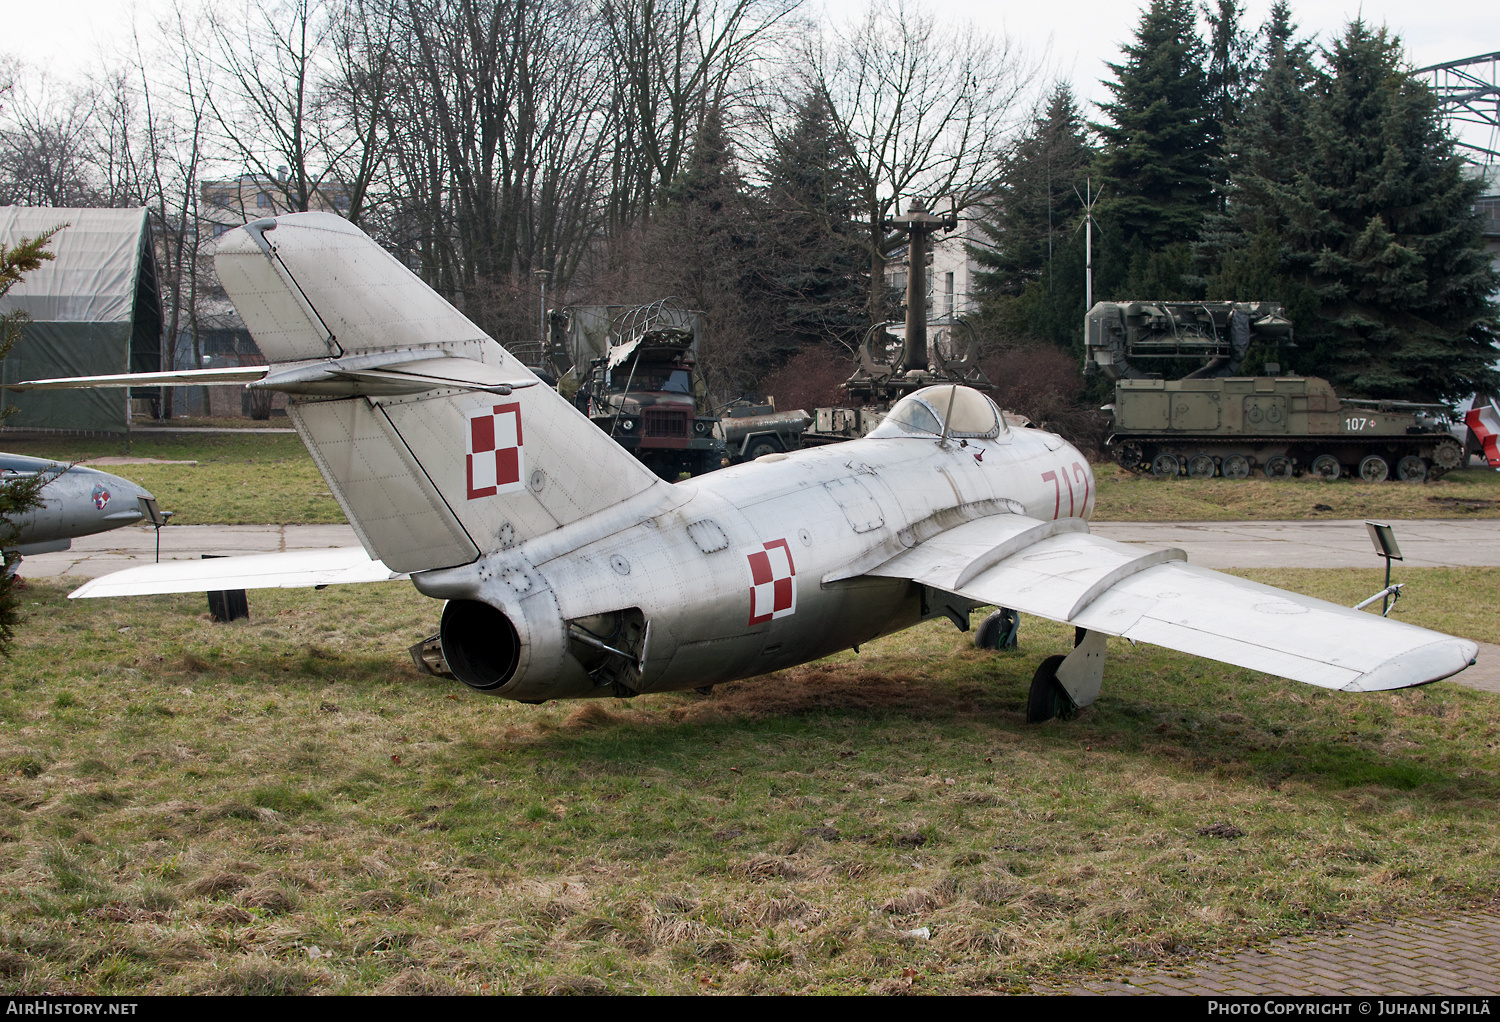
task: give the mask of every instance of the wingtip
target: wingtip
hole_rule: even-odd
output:
[[[1413,649],[1390,659],[1344,686],[1344,691],[1361,692],[1383,691],[1429,684],[1455,675],[1477,663],[1478,644],[1468,640],[1449,638]]]

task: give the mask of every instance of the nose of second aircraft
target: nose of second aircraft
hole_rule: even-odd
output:
[[[145,516],[137,498],[153,496],[149,491],[137,484],[112,474],[81,466],[75,466],[44,489],[44,497],[62,500],[63,535],[77,537],[105,531],[138,522]]]

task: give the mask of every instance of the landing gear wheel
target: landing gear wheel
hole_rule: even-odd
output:
[[[1178,458],[1171,454],[1158,454],[1151,463],[1151,474],[1159,478],[1174,478],[1179,475],[1181,464]]]
[[[976,630],[974,640],[976,648],[990,650],[1011,649],[1016,648],[1019,619],[1019,613],[1008,608],[999,608],[986,617]]]
[[[1423,482],[1427,476],[1427,467],[1423,459],[1415,455],[1408,455],[1400,460],[1397,465],[1397,476],[1401,481],[1412,482]]]
[[[1026,715],[1028,723],[1041,723],[1053,718],[1071,719],[1075,711],[1070,698],[1057,680],[1056,671],[1066,658],[1064,655],[1055,655],[1045,659],[1039,666],[1034,675],[1029,692]]]
[[[1251,469],[1249,461],[1244,456],[1233,455],[1223,459],[1221,466],[1221,473],[1225,478],[1240,479],[1246,478],[1250,475]]]
[[[1311,474],[1320,479],[1331,482],[1336,480],[1342,475],[1342,466],[1335,456],[1328,454],[1316,456],[1311,464]]]
[[[1211,478],[1216,474],[1216,468],[1213,458],[1206,454],[1198,454],[1189,459],[1187,466],[1188,477],[1200,479]]]
[[[1274,455],[1266,460],[1263,470],[1265,475],[1268,479],[1279,480],[1290,479],[1293,475],[1293,465],[1290,458],[1284,455]]]
[[[1360,478],[1367,482],[1374,483],[1385,481],[1389,475],[1389,463],[1381,456],[1372,454],[1363,458],[1359,464],[1358,471]]]

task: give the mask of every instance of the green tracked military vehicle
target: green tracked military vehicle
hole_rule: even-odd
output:
[[[1451,431],[1450,412],[1444,405],[1340,398],[1324,379],[1279,374],[1279,366],[1268,362],[1266,376],[1241,375],[1254,340],[1287,345],[1292,339],[1291,324],[1281,316],[1281,307],[1271,303],[1101,302],[1091,309],[1086,322],[1087,371],[1115,380],[1114,427],[1108,444],[1116,460],[1127,469],[1160,477],[1247,478],[1255,473],[1275,480],[1310,474],[1330,481],[1349,474],[1374,483],[1388,478],[1411,481],[1434,478],[1463,464],[1463,447]],[[1182,365],[1186,359],[1205,363],[1182,379],[1168,380],[1142,370],[1142,365]]]

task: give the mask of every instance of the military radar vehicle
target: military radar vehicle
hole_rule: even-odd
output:
[[[1397,401],[1341,398],[1325,380],[1280,373],[1279,364],[1266,362],[1264,376],[1242,373],[1254,340],[1265,350],[1292,343],[1292,326],[1278,304],[1257,302],[1097,302],[1086,316],[1086,373],[1099,373],[1115,381],[1114,426],[1108,444],[1119,464],[1133,471],[1165,477],[1244,479],[1256,473],[1277,480],[1305,474],[1332,481],[1348,474],[1368,481],[1432,479],[1464,464],[1464,448],[1451,431],[1450,412],[1444,405]],[[1169,380],[1147,367],[1169,368],[1193,361],[1203,365],[1179,379]]]
[[[715,433],[716,417],[698,414],[695,319],[668,300],[623,311],[611,322],[606,352],[588,362],[574,400],[593,422],[662,478],[673,482],[683,473],[697,475],[720,468],[725,450],[724,441]]]

